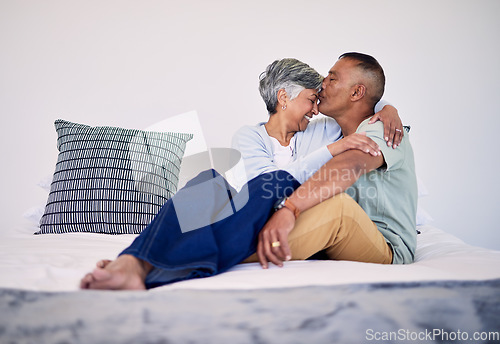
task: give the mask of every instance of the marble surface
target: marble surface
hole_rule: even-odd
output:
[[[425,337],[426,341],[412,339],[438,330],[471,335],[477,331],[500,331],[500,279],[484,281],[468,281],[356,284],[333,286],[251,290],[156,290],[145,292],[81,291],[75,292],[39,292],[14,289],[0,289],[0,343],[238,343],[348,343],[383,342],[383,336],[394,335],[401,342],[445,342],[442,337]],[[474,343],[486,343],[488,340],[479,340]]]

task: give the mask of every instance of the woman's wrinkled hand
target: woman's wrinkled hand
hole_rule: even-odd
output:
[[[370,119],[369,124],[374,123],[379,120],[384,123],[384,138],[388,146],[393,148],[397,148],[400,144],[403,138],[404,133],[403,130],[403,126],[397,110],[396,108],[390,105],[386,105],[382,110],[378,112]]]
[[[333,157],[344,152],[351,149],[355,149],[360,150],[365,153],[372,154],[370,155],[377,156],[381,154],[380,148],[377,143],[376,143],[364,133],[356,133],[349,135],[338,141],[328,145],[328,148]]]

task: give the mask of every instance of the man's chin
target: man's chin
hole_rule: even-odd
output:
[[[319,110],[319,114],[320,113],[325,116],[328,117],[335,118],[335,115],[332,113],[327,111],[323,112],[324,111]]]
[[[320,105],[319,103],[318,108],[319,113],[323,114],[324,115],[328,116],[328,115],[324,113],[327,112],[328,112],[325,106],[320,106]]]

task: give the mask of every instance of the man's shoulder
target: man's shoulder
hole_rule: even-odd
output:
[[[369,121],[370,121],[372,117],[370,117],[361,122],[356,131],[356,132],[360,133],[361,132],[366,132],[368,137],[370,133],[371,135],[380,136],[376,134],[378,133],[381,137],[384,131],[383,122],[379,121],[370,124]]]
[[[376,143],[377,143],[383,155],[386,165],[386,171],[392,171],[401,167],[407,157],[411,148],[407,136],[403,137],[403,140],[399,146],[395,148],[388,146],[384,138],[384,126],[383,122],[379,121],[369,124],[371,117],[362,122],[358,127],[357,131],[358,133],[365,132],[367,137],[371,138]]]

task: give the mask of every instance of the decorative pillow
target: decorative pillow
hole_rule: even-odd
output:
[[[197,111],[194,110],[169,117],[150,125],[143,129],[147,131],[164,132],[166,131],[171,132],[178,132],[182,133],[187,132],[193,134],[193,138],[187,142],[184,157],[185,157],[204,152],[208,149]]]
[[[187,141],[192,138],[192,134],[164,132],[156,132],[110,127],[92,127],[57,119],[55,125],[58,136],[57,142],[59,154],[45,211],[40,221],[40,230],[34,234],[77,232],[87,232],[113,234],[139,234],[158,212],[163,204],[176,192],[180,167]]]
[[[150,131],[157,131],[161,132],[165,131],[176,132],[188,132],[193,134],[193,137],[186,145],[185,153],[182,161],[178,187],[179,188],[183,187],[190,180],[196,176],[201,172],[206,170],[212,168],[207,146],[199,118],[195,110],[172,116],[148,126],[145,130]]]

